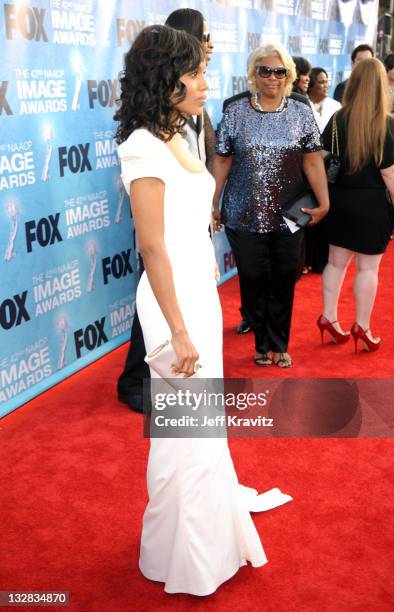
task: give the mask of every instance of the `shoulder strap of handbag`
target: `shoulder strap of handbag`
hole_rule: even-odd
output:
[[[337,112],[333,115],[332,130],[332,134],[331,153],[334,155],[339,156],[339,147],[338,132],[336,118]],[[335,147],[336,151],[334,149]]]

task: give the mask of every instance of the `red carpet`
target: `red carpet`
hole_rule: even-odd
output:
[[[166,610],[228,610],[236,607],[246,611],[289,612],[390,612],[393,608],[394,541],[392,492],[393,440],[304,439],[230,440],[231,448],[240,481],[262,491],[278,486],[295,497],[293,502],[270,512],[254,515],[270,563],[260,569],[242,568],[237,575],[208,598],[164,594],[161,584],[149,582],[140,575],[137,565],[142,513],[146,503],[145,476],[148,442],[142,438],[141,417],[116,401],[115,382],[122,365],[127,347],[121,348],[0,421],[2,482],[1,489],[0,590],[70,590],[72,612],[104,612]],[[238,320],[237,280],[232,281],[220,289],[225,315],[225,359],[227,376],[303,376],[390,377],[393,370],[392,332],[393,248],[383,261],[380,287],[373,329],[383,337],[382,349],[374,354],[353,355],[351,346],[321,346],[315,320],[321,311],[320,276],[308,275],[298,283],[291,350],[296,367],[286,371],[258,368],[250,362],[253,349],[251,336],[238,338],[232,331]],[[349,281],[345,289],[342,311],[344,328],[354,321]]]
[[[239,309],[238,281],[236,277],[221,288],[221,297],[225,315],[224,319],[225,335],[225,375],[241,377],[353,377],[358,378],[365,377],[384,378],[394,376],[394,334],[393,321],[394,271],[394,245],[390,244],[389,248],[382,260],[378,293],[371,323],[371,328],[374,335],[382,337],[382,343],[379,351],[369,354],[364,351],[360,354],[354,354],[354,344],[352,340],[344,346],[332,344],[322,346],[316,321],[322,310],[321,283],[321,276],[311,273],[304,275],[297,284],[294,305],[292,331],[289,349],[294,361],[294,368],[281,370],[276,367],[263,368],[253,365],[254,346],[252,334],[237,337],[232,333],[240,318]],[[354,269],[350,268],[342,292],[338,316],[344,330],[350,329],[355,320],[355,310],[352,289]],[[328,335],[324,335],[327,343]]]

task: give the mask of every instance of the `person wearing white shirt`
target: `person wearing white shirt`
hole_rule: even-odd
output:
[[[339,102],[328,96],[328,85],[329,87],[328,75],[325,69],[320,67],[314,67],[311,72],[308,90],[308,95],[311,102],[312,109],[318,126],[321,133],[323,132],[325,127],[333,114],[341,108],[341,104]]]

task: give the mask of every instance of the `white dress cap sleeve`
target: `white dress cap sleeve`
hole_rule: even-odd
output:
[[[138,129],[133,132],[126,141],[119,145],[118,152],[121,162],[121,177],[126,190],[129,194],[130,183],[134,180],[141,178],[150,177],[157,178],[166,183],[166,169],[167,161],[166,152],[164,148],[164,143],[154,136],[146,129]]]

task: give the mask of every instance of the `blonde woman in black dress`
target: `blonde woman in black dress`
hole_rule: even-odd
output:
[[[323,337],[326,330],[337,343],[345,343],[351,334],[343,332],[338,322],[337,308],[340,292],[350,261],[355,258],[356,271],[354,285],[356,308],[356,321],[351,330],[356,349],[360,340],[366,350],[375,351],[380,347],[380,338],[374,337],[370,329],[370,321],[378,285],[378,273],[380,262],[389,242],[392,229],[394,190],[394,117],[390,115],[390,102],[386,72],[380,60],[372,58],[359,63],[352,71],[345,93],[344,106],[336,115],[338,129],[341,170],[332,192],[330,212],[328,216],[330,249],[328,263],[323,272],[323,288],[324,312],[317,322]],[[322,134],[324,149],[331,150],[332,118]]]

